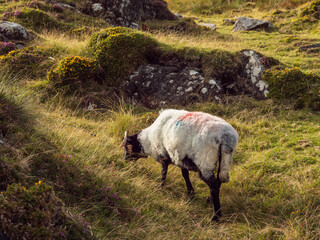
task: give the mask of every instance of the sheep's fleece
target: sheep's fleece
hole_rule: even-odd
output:
[[[219,177],[222,182],[227,182],[229,178],[228,174],[230,165],[232,164],[232,159],[239,137],[237,132],[229,123],[218,117],[202,112],[190,112],[183,110],[166,109],[160,112],[159,116],[152,125],[147,128],[142,130],[138,137],[139,141],[143,147],[145,153],[151,156],[158,161],[164,157],[169,156],[173,164],[188,169],[183,160],[186,156],[192,160],[204,178],[210,178],[219,160],[219,148],[221,147],[221,168]]]

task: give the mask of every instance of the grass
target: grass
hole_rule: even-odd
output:
[[[189,174],[196,192],[194,199],[188,199],[184,180],[178,167],[170,166],[165,187],[159,188],[161,166],[151,158],[139,160],[135,163],[122,160],[123,149],[119,148],[125,130],[134,133],[150,125],[157,116],[158,111],[125,104],[121,99],[104,100],[107,108],[89,111],[78,104],[71,108],[69,102],[76,103],[80,100],[75,96],[44,96],[42,84],[46,79],[11,75],[0,69],[0,95],[16,106],[10,131],[4,135],[4,141],[10,145],[0,145],[0,163],[9,163],[17,167],[18,176],[12,175],[8,184],[20,183],[28,188],[40,180],[53,188],[57,197],[63,201],[73,223],[82,228],[96,239],[309,239],[320,239],[320,147],[320,115],[307,109],[296,111],[291,103],[284,101],[280,102],[269,99],[261,101],[242,96],[226,98],[225,104],[204,103],[185,106],[189,110],[204,111],[223,118],[235,127],[241,137],[230,174],[230,182],[222,185],[221,198],[223,217],[219,223],[211,223],[212,205],[205,202],[210,190],[194,173]],[[205,52],[217,49],[227,50],[234,53],[243,49],[252,49],[277,59],[290,67],[298,66],[304,71],[319,74],[318,54],[309,55],[298,52],[297,45],[320,41],[315,27],[301,31],[294,30],[291,34],[282,31],[232,33],[232,27],[221,25],[224,15],[199,16],[204,21],[210,21],[218,25],[218,34],[205,34],[191,35],[160,31],[151,33],[165,48]],[[62,58],[71,56],[92,57],[87,48],[90,34],[85,34],[80,37],[65,31],[54,30],[40,32],[37,39],[29,44],[51,50],[51,56],[56,64]],[[272,15],[268,12],[250,11],[250,15],[259,17]],[[281,30],[281,24],[292,20],[288,18],[280,21],[276,26]],[[17,2],[10,2],[10,7],[15,8]],[[0,98],[0,109],[5,102]],[[5,186],[0,191],[7,191]]]

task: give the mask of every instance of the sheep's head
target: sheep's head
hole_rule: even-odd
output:
[[[123,141],[120,146],[120,147],[124,147],[125,151],[124,152],[123,159],[132,161],[133,160],[138,160],[139,158],[146,157],[146,155],[145,155],[142,147],[138,139],[138,134],[131,135],[128,135],[128,131],[126,131],[124,135],[124,137]]]

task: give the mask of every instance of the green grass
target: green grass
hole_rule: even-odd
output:
[[[196,192],[194,199],[188,199],[185,183],[179,168],[170,165],[165,188],[159,188],[161,166],[152,158],[139,160],[135,163],[122,160],[123,149],[119,147],[125,130],[134,133],[150,125],[157,116],[158,109],[152,110],[125,104],[121,99],[110,96],[102,101],[107,108],[91,111],[85,110],[78,96],[49,95],[45,90],[47,82],[45,78],[34,76],[9,75],[3,68],[0,72],[0,130],[4,135],[4,141],[9,145],[0,145],[0,161],[10,165],[5,182],[0,172],[1,197],[5,197],[7,184],[20,183],[28,189],[40,180],[53,188],[56,195],[64,204],[71,217],[71,222],[85,230],[85,234],[93,234],[96,239],[306,239],[320,239],[320,134],[320,114],[307,109],[295,110],[293,104],[284,100],[278,101],[270,99],[259,101],[243,96],[225,98],[225,104],[207,103],[195,104],[184,107],[189,110],[204,111],[223,118],[235,127],[239,134],[240,139],[230,174],[230,182],[222,185],[221,198],[223,217],[219,223],[211,223],[212,205],[205,202],[210,190],[194,173],[189,174]],[[232,32],[232,26],[222,26],[222,20],[227,14],[200,16],[199,20],[215,22],[218,27],[216,34],[204,32],[196,35],[166,31],[154,31],[151,35],[160,42],[165,50],[176,50],[188,55],[205,53],[218,49],[234,53],[243,49],[252,49],[274,58],[291,67],[298,67],[306,72],[320,74],[319,54],[308,55],[297,51],[299,45],[320,42],[318,33],[319,23],[304,30],[290,29],[291,33],[284,29],[283,25],[296,21],[300,10],[276,22],[277,31],[268,32]],[[28,45],[47,50],[53,66],[63,58],[72,56],[93,57],[88,47],[92,29],[80,37],[68,31],[55,29],[50,31],[43,31]],[[21,8],[22,1],[14,1],[0,7],[0,11]],[[253,9],[245,13],[257,17],[272,17],[272,12],[263,12]],[[79,24],[84,21],[86,26],[100,28],[93,20],[82,16],[83,20],[76,18]],[[12,110],[8,116],[5,112],[6,107]],[[88,223],[88,227],[83,227],[84,221]],[[81,222],[76,216],[82,215]]]

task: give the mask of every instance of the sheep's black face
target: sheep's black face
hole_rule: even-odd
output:
[[[139,141],[138,142],[137,134],[131,136],[125,135],[124,144],[125,151],[123,157],[123,159],[131,161],[135,161],[144,156],[142,147]]]

